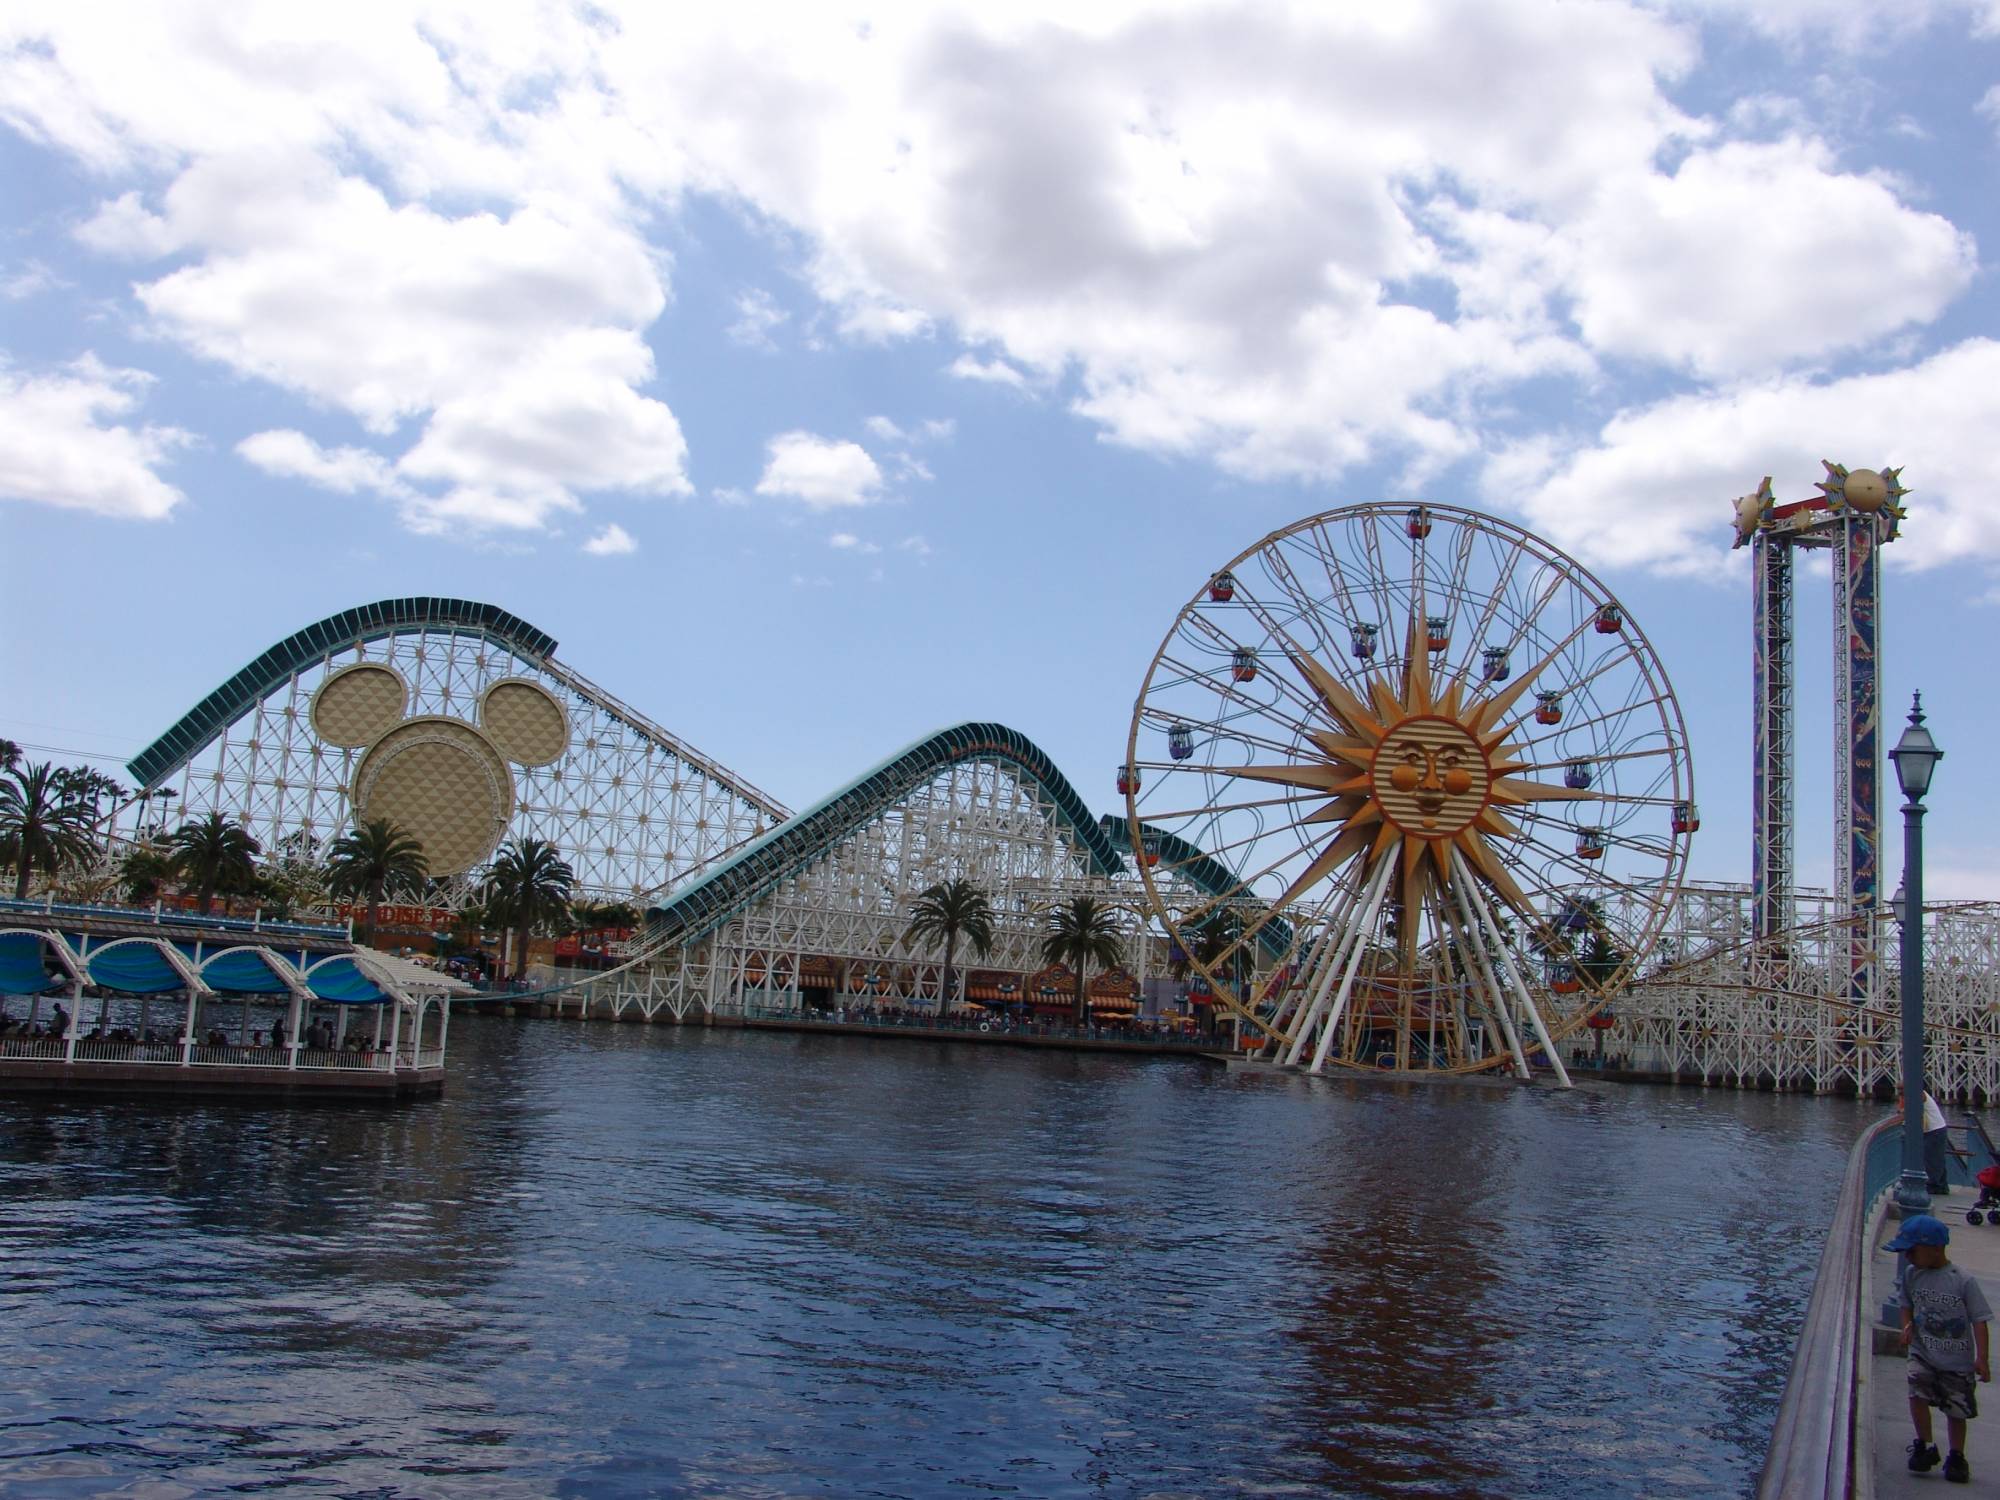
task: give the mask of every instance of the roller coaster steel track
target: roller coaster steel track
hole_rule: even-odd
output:
[[[128,837],[165,821],[168,792],[176,819],[216,810],[244,823],[270,852],[324,843],[351,826],[357,773],[379,763],[384,802],[416,791],[464,825],[475,849],[505,836],[546,838],[571,862],[583,895],[628,901],[708,866],[789,816],[788,808],[556,659],[556,640],[509,613],[474,601],[421,597],[379,602],[331,616],[275,644],[205,698],[129,765],[143,792],[116,814],[116,828]],[[519,749],[492,717],[490,691],[503,682],[521,705],[542,716],[543,744]],[[366,694],[346,691],[371,684],[392,697],[401,678],[403,707],[345,734],[342,713],[367,707]],[[465,898],[471,883],[464,879],[431,897],[448,905]]]

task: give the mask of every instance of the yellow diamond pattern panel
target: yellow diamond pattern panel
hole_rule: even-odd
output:
[[[408,688],[402,676],[392,668],[374,663],[359,663],[330,674],[314,695],[309,712],[313,728],[323,743],[344,748],[358,748],[369,744],[400,722],[406,711]]]
[[[477,728],[453,718],[420,718],[393,729],[365,755],[355,777],[353,802],[359,819],[388,818],[421,843],[432,876],[460,873],[486,861],[502,838],[515,807],[511,773],[495,748]]]
[[[527,767],[546,765],[558,759],[568,749],[569,727],[566,713],[553,695],[538,683],[518,678],[500,681],[487,690],[481,703],[481,724],[498,750],[510,760]]]

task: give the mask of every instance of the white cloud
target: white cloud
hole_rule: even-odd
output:
[[[790,317],[766,291],[753,288],[738,295],[735,303],[737,319],[726,331],[730,340],[746,347],[769,351],[777,346],[770,335]]]
[[[866,505],[879,498],[883,475],[872,456],[852,441],[826,439],[804,431],[791,431],[770,439],[766,468],[756,487],[757,494],[797,500],[815,510]]]
[[[155,472],[193,438],[187,432],[170,426],[135,425],[117,420],[133,412],[151,377],[137,370],[109,368],[88,354],[61,373],[26,374],[0,364],[0,500],[20,500],[126,519],[165,519],[186,496]]]
[[[865,420],[864,426],[871,435],[884,442],[901,445],[911,445],[949,440],[956,432],[956,420],[950,418],[926,419],[907,429],[886,416],[874,415]]]
[[[1637,175],[1610,187],[1573,234],[1577,317],[1584,339],[1604,352],[1685,364],[1705,375],[1731,375],[1864,344],[1907,325],[1930,321],[1968,284],[1977,263],[1972,240],[1938,215],[1910,211],[1878,180],[1836,172],[1824,146],[1791,138],[1772,144],[1733,143],[1689,155],[1672,175]]]
[[[968,353],[954,360],[947,370],[948,374],[958,378],[1002,385],[1017,389],[1024,388],[1028,382],[1021,371],[1001,360],[981,360]]]
[[[373,451],[355,447],[325,448],[301,431],[274,428],[249,436],[236,445],[237,454],[256,468],[273,475],[303,480],[319,487],[347,494],[367,491],[386,496],[400,497],[408,493],[385,458]]]
[[[612,523],[584,543],[582,550],[588,554],[596,556],[613,556],[630,554],[638,550],[638,542],[618,524]]]
[[[1847,44],[1910,24],[1991,24],[1996,0],[1772,0],[1771,4],[1422,0],[1391,6],[1204,8],[1138,4],[915,7],[856,21],[845,9],[699,8],[609,0],[589,8],[269,9],[250,30],[215,26],[202,6],[141,6],[112,27],[81,6],[0,22],[0,119],[104,174],[117,190],[78,233],[100,253],[176,260],[145,272],[137,293],[154,330],[236,370],[353,414],[379,437],[420,426],[400,472],[462,518],[538,526],[594,487],[684,493],[686,457],[672,413],[650,396],[646,335],[666,304],[666,261],[646,237],[694,195],[722,200],[768,228],[825,306],[814,325],[869,341],[936,336],[954,377],[1064,392],[1073,410],[1115,442],[1256,476],[1333,476],[1385,455],[1417,474],[1490,449],[1519,389],[1548,378],[1597,397],[1628,363],[1702,396],[1719,383],[1763,382],[1841,349],[1893,356],[1884,341],[1927,324],[1967,283],[1970,241],[1897,185],[1847,166],[1782,99],[1703,119],[1674,102],[1703,56],[1704,26]],[[768,339],[782,310],[756,290],[737,305],[736,336]],[[818,505],[874,494],[819,477]]]
[[[828,538],[828,545],[836,550],[853,551],[863,555],[878,554],[882,550],[878,544],[864,541],[852,533],[832,533]]]
[[[898,550],[908,552],[920,558],[930,556],[933,549],[922,536],[914,534],[906,537],[897,543]]]
[[[1662,0],[1664,8],[1743,26],[1792,44],[1825,42],[1850,53],[1878,48],[1937,23],[1962,16],[1970,19],[1976,28],[1990,32],[2000,25],[2000,5],[1993,0],[1898,0],[1892,5],[1876,0],[1724,0]]]
[[[1490,502],[1525,514],[1532,526],[1589,562],[1694,574],[1723,569],[1731,542],[1730,501],[1771,473],[1781,500],[1810,497],[1824,458],[1856,467],[1904,464],[1910,520],[1885,555],[1891,564],[1920,567],[1967,555],[2000,562],[2000,516],[1990,499],[2000,488],[2000,463],[1989,437],[2000,425],[2000,342],[1975,338],[1905,369],[1826,380],[1792,376],[1718,393],[1679,396],[1617,416],[1591,441],[1566,452],[1547,442],[1526,443],[1494,459],[1485,468],[1481,490]]]
[[[48,266],[39,260],[30,260],[14,273],[0,275],[0,298],[10,301],[23,301],[50,290],[70,285]]]
[[[444,498],[413,489],[403,514],[413,527],[540,528],[553,512],[575,510],[579,491],[687,494],[685,441],[670,409],[639,391],[654,375],[653,357],[639,333],[665,305],[655,257],[630,229],[537,206],[451,217],[417,204],[393,204],[374,184],[335,173],[317,158],[240,153],[200,160],[176,177],[157,216],[126,194],[82,230],[87,244],[143,256],[191,248],[200,258],[135,289],[158,329],[202,355],[355,414],[372,433],[387,437],[412,416],[426,419],[421,435],[399,460],[404,477],[449,486]]]

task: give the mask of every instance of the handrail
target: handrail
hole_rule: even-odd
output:
[[[318,924],[270,919],[208,915],[155,905],[125,906],[102,903],[59,902],[50,897],[31,900],[0,897],[0,912],[48,918],[98,919],[144,925],[168,925],[236,933],[306,937],[347,940],[348,930],[344,924]]]
[[[1885,1118],[1865,1131],[1852,1149],[1805,1314],[1756,1493],[1759,1500],[1800,1500],[1804,1497],[1849,1500],[1853,1493],[1856,1383],[1867,1260],[1866,1235],[1874,1199],[1886,1185],[1870,1183],[1870,1147],[1887,1132],[1901,1132],[1900,1123]]]

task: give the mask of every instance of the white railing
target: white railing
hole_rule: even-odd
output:
[[[444,1059],[444,1049],[440,1047],[421,1049],[417,1055],[417,1067],[422,1068],[442,1068]]]
[[[181,1066],[184,1048],[178,1043],[152,1043],[78,1039],[74,1059],[78,1064],[135,1063],[156,1066]],[[187,1051],[187,1062],[193,1066],[257,1068],[283,1070],[292,1067],[291,1053],[283,1048],[232,1045],[197,1045]],[[324,1071],[392,1071],[396,1064],[387,1050],[301,1049],[297,1055],[297,1069]],[[65,1060],[65,1043],[60,1039],[0,1038],[0,1058],[60,1063]],[[426,1049],[418,1056],[404,1049],[400,1066],[442,1067],[443,1049]]]
[[[27,1058],[51,1060],[61,1060],[64,1055],[65,1045],[62,1039],[0,1038],[0,1058]]]
[[[190,1062],[195,1065],[214,1065],[284,1068],[288,1065],[288,1052],[279,1049],[264,1047],[229,1045],[220,1046],[198,1045],[191,1050]]]
[[[393,1058],[386,1050],[370,1051],[335,1049],[300,1049],[298,1065],[300,1069],[341,1070],[368,1070],[391,1071]]]

